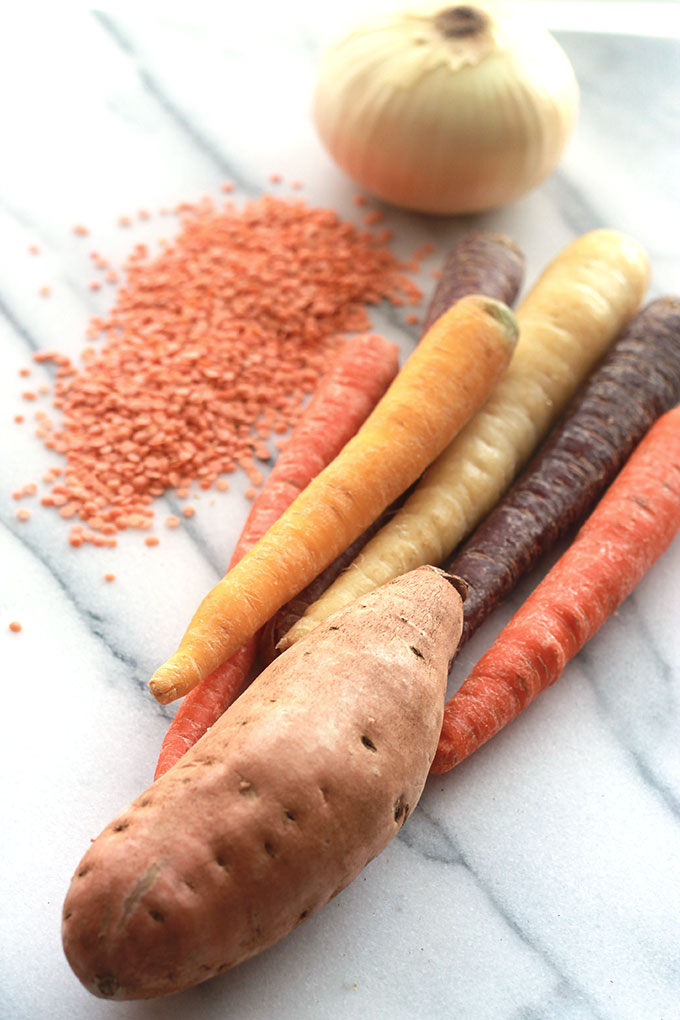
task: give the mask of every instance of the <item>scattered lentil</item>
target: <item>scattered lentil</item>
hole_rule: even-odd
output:
[[[174,528],[178,527],[180,523],[180,519],[175,515],[168,515],[165,520],[166,526],[170,528]]]
[[[147,536],[145,539],[145,544],[150,547],[157,546],[159,543],[159,538],[155,536]]]
[[[85,349],[80,370],[57,351],[37,352],[33,361],[55,365],[53,406],[62,413],[57,427],[43,417],[38,432],[46,446],[67,458],[63,479],[41,503],[87,524],[71,531],[70,544],[116,545],[112,534],[127,528],[150,528],[153,499],[172,487],[179,498],[188,498],[191,483],[203,489],[228,487],[219,476],[239,466],[251,482],[245,496],[251,500],[264,478],[253,461],[271,459],[264,439],[287,434],[314,388],[330,353],[351,333],[371,328],[366,306],[387,299],[395,305],[419,302],[420,292],[396,257],[371,232],[341,220],[335,212],[268,195],[238,207],[230,200],[220,209],[208,198],[178,207],[180,227],[176,237],[153,256],[142,243],[135,246],[124,267],[124,279],[109,315],[92,318],[87,338],[105,343]],[[95,251],[91,257],[102,268],[108,264]],[[195,508],[187,505],[183,516],[192,517]]]
[[[12,493],[12,498],[18,500],[28,496],[35,495],[37,491],[37,485],[34,483],[28,483],[19,490]]]
[[[23,508],[18,509],[16,513],[16,517],[21,521],[26,521],[30,519],[31,515],[30,511],[26,508],[22,507]]]
[[[22,624],[16,621],[12,621],[9,625],[9,630],[14,633],[19,633],[22,629]]]
[[[413,253],[413,258],[419,261],[433,254],[436,250],[434,245],[430,242],[426,242]]]

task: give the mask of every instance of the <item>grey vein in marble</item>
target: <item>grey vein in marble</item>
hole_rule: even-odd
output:
[[[509,932],[547,965],[555,977],[557,985],[568,1000],[578,1000],[588,1003],[589,1015],[594,1020],[615,1020],[615,1018],[601,1012],[587,994],[586,990],[565,973],[546,946],[535,935],[530,933],[502,901],[502,896],[495,892],[474,866],[453,835],[442,822],[435,819],[421,801],[416,811],[399,833],[398,839],[425,860],[448,866],[460,866],[467,872],[494,912],[503,922]]]
[[[625,728],[624,722],[617,716],[615,699],[612,695],[611,686],[612,676],[602,679],[600,653],[596,646],[587,644],[579,654],[579,662],[586,678],[591,685],[602,711],[603,726],[609,727],[622,748],[630,758],[643,783],[658,796],[659,800],[676,819],[680,820],[680,795],[673,789],[670,779],[664,779],[650,761],[644,746],[636,746],[635,735]],[[650,671],[657,681],[662,680],[668,694],[670,709],[671,681],[674,677],[673,666],[661,657],[650,638],[649,632],[636,607],[635,597],[631,596],[618,611],[620,624],[635,636],[635,643],[643,647],[649,663]]]
[[[134,46],[114,19],[108,14],[102,11],[93,11],[92,15],[102,28],[128,58],[134,62],[139,79],[146,92],[151,95],[171,121],[201,154],[210,160],[223,177],[237,185],[244,194],[252,196],[259,193],[259,189],[253,188],[222,153],[217,145],[203,134],[198,128],[169,97],[152,74],[139,62]]]

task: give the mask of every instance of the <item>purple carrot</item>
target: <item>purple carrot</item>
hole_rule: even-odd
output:
[[[514,588],[521,576],[529,571],[594,505],[653,423],[680,400],[680,297],[663,297],[649,304],[631,322],[575,402],[508,493],[447,565],[448,572],[461,576],[470,585],[464,605],[464,626],[459,648],[470,638],[499,602]]]

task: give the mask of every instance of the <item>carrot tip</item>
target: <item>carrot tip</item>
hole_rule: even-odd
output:
[[[167,704],[187,694],[202,679],[201,674],[195,662],[190,658],[175,655],[156,671],[149,682],[149,689],[156,700],[162,704]]]
[[[163,678],[158,678],[155,673],[149,683],[149,688],[154,698],[161,704],[168,704],[175,700],[179,696],[176,691],[176,688],[172,682]]]

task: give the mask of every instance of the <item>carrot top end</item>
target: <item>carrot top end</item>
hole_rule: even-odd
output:
[[[481,297],[480,302],[485,312],[499,323],[507,335],[510,342],[513,348],[517,341],[519,336],[519,327],[515,316],[509,307],[501,301],[486,297]]]

